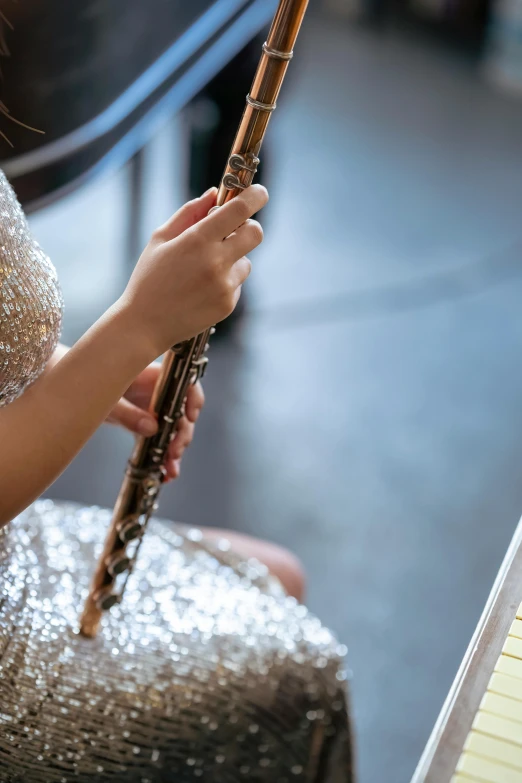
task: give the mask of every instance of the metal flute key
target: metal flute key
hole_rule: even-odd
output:
[[[89,638],[96,635],[103,613],[122,600],[125,587],[137,557],[141,541],[152,513],[156,510],[159,493],[165,477],[164,465],[169,445],[182,416],[189,387],[203,376],[208,360],[205,354],[213,328],[173,347],[164,358],[160,375],[151,402],[151,409],[158,419],[158,433],[152,437],[138,439],[130,459],[114,510],[104,548],[97,565],[87,600],[80,621],[80,632]],[[277,100],[309,0],[280,0],[246,103],[243,115],[218,191],[217,206],[221,206],[252,184],[259,164],[259,154],[269,121]]]

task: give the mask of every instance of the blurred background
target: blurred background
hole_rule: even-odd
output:
[[[179,481],[164,490],[160,515],[198,525],[217,525],[268,538],[297,552],[308,572],[308,605],[348,646],[360,783],[403,783],[410,778],[463,655],[522,510],[522,0],[315,0],[311,6],[264,150],[261,177],[272,198],[261,218],[266,231],[239,314],[216,335],[205,383],[207,403]],[[82,50],[71,32],[73,4],[60,16],[65,41],[44,59],[50,71],[34,94],[34,108],[16,114],[38,124],[38,106],[52,106],[52,134],[43,142],[26,133],[4,166],[31,214],[33,232],[58,267],[66,302],[63,340],[71,345],[122,291],[136,257],[153,228],[189,197],[219,180],[274,3],[263,0],[235,43],[224,45],[198,83],[151,118],[143,83],[143,112],[120,136],[97,130],[106,146],[88,160],[86,140],[79,139],[86,165],[69,162],[75,125],[67,126],[67,154],[60,147],[60,131],[78,110],[85,130],[84,107],[101,95],[90,119],[118,99],[120,88],[108,97],[109,67],[78,89],[65,55],[91,58],[107,44],[101,3],[88,2],[82,23],[96,30]],[[105,426],[49,491],[49,496],[112,506],[132,443],[127,434]],[[183,31],[191,31],[214,4],[209,0],[184,6]],[[152,63],[179,35],[175,22],[160,29],[173,40],[159,42]],[[124,13],[118,36],[130,35],[131,21]],[[151,39],[157,40],[155,19],[149,15]],[[34,69],[26,69],[31,86],[38,82]],[[74,90],[75,100],[63,98],[65,88]]]

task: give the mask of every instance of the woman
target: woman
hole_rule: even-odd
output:
[[[116,421],[139,433],[152,434],[157,424],[146,408],[158,369],[152,362],[172,345],[223,319],[234,309],[251,266],[245,255],[261,242],[262,230],[252,216],[267,203],[267,192],[256,185],[208,216],[216,197],[215,188],[185,206],[156,231],[137,264],[124,294],[70,350],[56,349],[61,322],[62,302],[54,268],[30,235],[25,217],[4,175],[0,175],[0,723],[0,782],[42,783],[74,781],[209,781],[346,781],[350,779],[350,746],[340,648],[329,632],[296,601],[302,589],[300,572],[292,556],[273,546],[235,536],[231,545],[217,532],[206,534],[152,521],[122,604],[106,616],[97,639],[88,641],[77,633],[77,621],[110,516],[108,511],[38,499],[104,420]],[[166,468],[173,478],[204,399],[199,386],[192,390],[185,419],[171,447]]]

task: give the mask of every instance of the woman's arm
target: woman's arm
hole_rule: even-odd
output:
[[[45,368],[45,373],[49,372],[66,354],[70,349],[69,347],[61,343],[59,343],[56,348],[48,362]]]
[[[185,206],[156,232],[139,261],[123,296],[85,335],[16,400],[0,410],[0,526],[6,523],[38,497],[61,473],[107,416],[141,371],[172,345],[202,331],[229,314],[238,300],[241,286],[249,272],[249,262],[243,256],[261,242],[262,233],[257,223],[248,219],[267,202],[266,191],[259,186],[253,186],[209,216],[205,217],[215,200],[215,191]]]
[[[122,427],[131,434],[149,437],[156,434],[158,427],[156,415],[150,410],[151,402],[156,384],[161,373],[161,362],[153,362],[146,367],[133,381],[124,394],[111,409],[104,422]],[[179,477],[182,457],[185,450],[193,441],[195,425],[205,401],[204,393],[200,381],[189,387],[185,407],[185,415],[180,418],[173,438],[170,442],[164,465],[166,482]],[[69,352],[70,348],[59,342],[45,369],[46,374]]]
[[[155,357],[151,346],[141,339],[132,326],[130,315],[125,309],[114,306],[71,349],[16,400],[0,411],[0,478],[2,490],[0,494],[0,526],[6,523],[33,501],[59,476],[98,427],[141,370]]]

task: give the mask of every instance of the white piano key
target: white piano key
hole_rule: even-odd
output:
[[[521,779],[520,772],[506,766],[472,754],[466,751],[462,754],[457,767],[457,771],[472,776],[485,783],[521,783]]]
[[[468,735],[464,749],[478,756],[484,756],[494,761],[498,761],[522,771],[522,748],[508,742],[481,733],[474,730]]]
[[[505,655],[508,655],[514,658],[521,659],[522,661],[522,639],[518,639],[513,637],[508,637],[505,642],[501,652]]]
[[[522,639],[522,620],[515,619],[509,631],[509,635]]]
[[[522,702],[522,682],[515,678],[498,672],[494,672],[490,680],[488,687],[488,691],[502,695]]]
[[[479,708],[485,712],[499,716],[522,724],[522,703],[504,696],[486,691]]]
[[[513,743],[522,747],[522,725],[489,713],[479,710],[473,722],[473,729],[481,732]]]
[[[501,655],[495,666],[495,671],[518,679],[522,679],[522,660],[505,655]]]

